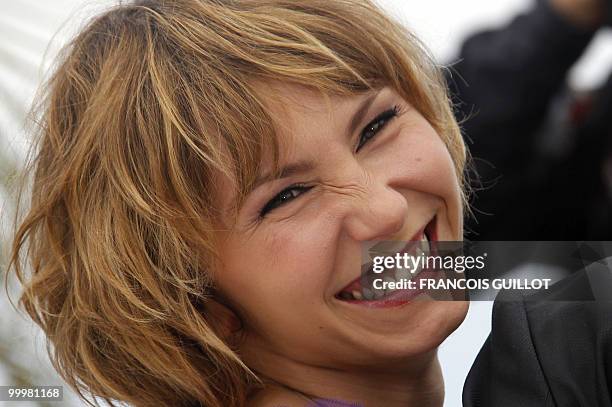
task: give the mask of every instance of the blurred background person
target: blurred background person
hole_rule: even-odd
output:
[[[467,226],[467,237],[473,240],[612,240],[612,120],[612,79],[608,78],[602,86],[586,92],[570,87],[566,81],[568,73],[583,53],[599,29],[611,23],[610,2],[606,0],[538,0],[531,9],[515,18],[507,25],[475,34],[464,42],[457,61],[448,72],[450,85],[456,99],[457,115],[465,120],[463,126],[474,161],[474,216]]]

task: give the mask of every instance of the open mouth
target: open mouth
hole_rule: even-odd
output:
[[[375,273],[373,261],[362,265],[362,275],[346,286],[334,296],[340,301],[372,307],[402,305],[421,293],[421,290],[405,288],[409,280],[416,281],[422,278],[430,277],[434,271],[426,268],[422,261],[419,266],[411,268],[386,268],[380,273]],[[435,245],[430,244],[437,241],[436,220],[435,215],[429,223],[410,239],[402,249],[394,253],[386,253],[387,256],[397,255],[407,257],[428,256],[435,252]],[[381,282],[386,282],[385,286],[395,286],[392,288],[381,288]],[[379,279],[378,284],[373,284],[375,279]],[[396,288],[401,286],[404,288]]]

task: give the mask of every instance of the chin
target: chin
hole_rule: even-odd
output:
[[[413,305],[418,315],[405,326],[398,326],[396,333],[391,335],[387,334],[381,337],[377,350],[381,359],[412,359],[421,355],[428,355],[435,351],[441,343],[459,327],[466,317],[469,306],[469,301],[439,301],[425,300]]]

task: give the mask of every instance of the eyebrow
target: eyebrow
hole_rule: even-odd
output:
[[[370,94],[368,97],[363,100],[358,108],[353,115],[348,127],[347,131],[347,135],[350,137],[356,130],[356,129],[374,101],[383,89],[380,89],[375,92]]]
[[[268,174],[260,176],[255,180],[253,190],[259,186],[264,183],[274,180],[285,178],[298,174],[308,172],[314,168],[314,163],[310,161],[301,161],[299,162],[293,163],[285,166],[281,168],[277,177],[273,177],[272,174]]]
[[[281,168],[277,177],[272,176],[272,174],[267,174],[257,177],[253,185],[253,189],[257,188],[261,185],[270,181],[285,178],[310,171],[314,168],[314,163],[310,161],[300,161],[295,163],[289,164]],[[353,115],[346,130],[347,137],[353,134],[374,101],[383,89],[379,89],[372,93],[363,100]]]

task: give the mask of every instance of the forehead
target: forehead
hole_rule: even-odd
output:
[[[334,95],[327,94],[313,88],[310,88],[300,85],[274,82],[258,86],[258,93],[262,98],[278,131],[282,131],[284,127],[293,126],[298,126],[309,121],[314,117],[320,118],[331,117],[342,103],[342,97]]]
[[[289,149],[301,140],[307,139],[315,135],[322,135],[343,130],[359,102],[377,91],[373,91],[342,95],[327,93],[312,87],[294,84],[278,82],[257,83],[256,89],[263,101],[273,122],[281,150],[281,163],[283,159],[283,154],[287,154]],[[264,162],[268,161],[269,157],[265,156]]]

